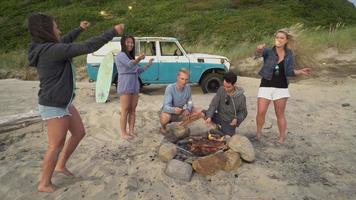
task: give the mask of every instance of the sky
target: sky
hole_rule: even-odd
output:
[[[356,5],[356,0],[348,0],[351,2],[355,5]]]

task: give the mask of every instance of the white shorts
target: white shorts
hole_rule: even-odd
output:
[[[258,98],[264,98],[270,100],[277,100],[283,98],[289,98],[290,96],[290,94],[288,88],[284,88],[266,87],[260,87],[258,93]]]

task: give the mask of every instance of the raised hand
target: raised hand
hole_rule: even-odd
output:
[[[85,20],[80,22],[80,27],[85,30],[87,30],[90,25],[91,24],[87,21]]]
[[[302,74],[308,76],[312,74],[312,72],[311,68],[302,68],[301,70]]]
[[[312,74],[312,72],[311,68],[301,68],[303,69],[295,70],[295,74],[298,75],[303,75],[308,76]]]
[[[256,49],[256,53],[261,54],[262,54],[263,50],[264,49],[266,45],[265,44],[261,44],[257,46]]]
[[[117,24],[119,25],[115,25],[114,27],[118,34],[121,35],[123,34],[125,26],[123,25],[125,24]]]
[[[140,54],[138,57],[138,58],[140,61],[144,59],[145,59],[145,55],[144,54]]]
[[[255,54],[254,59],[257,59],[262,56],[263,50],[264,49],[266,45],[265,44],[261,44],[257,46],[256,49],[256,50]]]
[[[149,60],[148,64],[151,65],[152,65],[152,64],[154,60],[154,58],[153,58],[149,59]]]

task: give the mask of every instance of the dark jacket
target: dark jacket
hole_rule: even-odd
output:
[[[71,60],[73,57],[93,52],[97,50],[112,39],[117,33],[115,29],[108,30],[100,36],[94,37],[84,42],[78,43],[72,43],[78,36],[82,32],[82,28],[76,28],[63,37],[59,43],[31,43],[28,58],[30,62],[30,66],[36,67],[39,76],[40,84],[40,89],[38,93],[40,105],[56,107],[66,107],[72,98],[74,85],[72,68],[71,65]]]
[[[262,55],[264,60],[263,65],[260,71],[259,70],[259,75],[263,77],[263,78],[267,80],[271,80],[272,79],[273,71],[275,67],[278,63],[278,57],[275,46],[271,48],[265,48]],[[285,56],[284,60],[285,64],[284,63],[286,79],[288,82],[288,76],[295,76],[294,69],[294,56],[291,50],[287,48],[285,48]]]
[[[219,115],[222,120],[226,122],[232,122],[232,120],[236,118],[238,123],[237,124],[238,127],[241,123],[246,117],[248,113],[247,111],[246,102],[246,98],[244,94],[244,90],[238,86],[236,92],[233,96],[229,97],[226,91],[225,91],[223,86],[221,86],[212,100],[209,106],[209,108],[206,112],[206,116],[212,118],[215,112]]]

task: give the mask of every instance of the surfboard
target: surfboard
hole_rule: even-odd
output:
[[[114,62],[113,57],[113,53],[109,52],[103,59],[101,63],[100,64],[97,76],[96,87],[96,102],[99,103],[104,103],[107,101],[112,81],[113,66]]]

